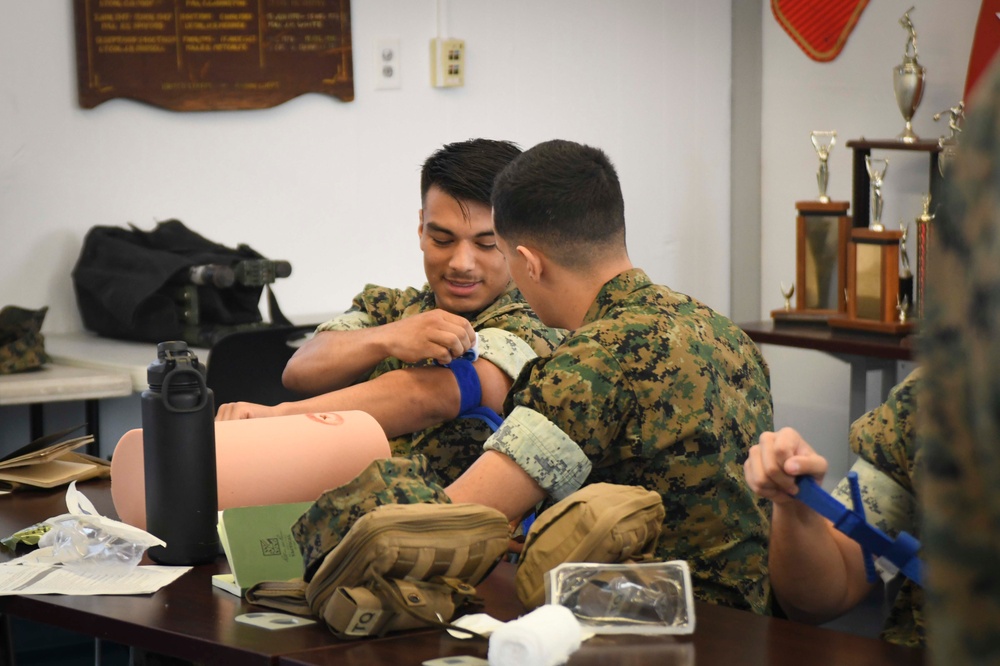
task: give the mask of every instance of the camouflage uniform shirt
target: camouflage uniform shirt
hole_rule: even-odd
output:
[[[478,335],[478,348],[480,357],[490,361],[512,378],[516,377],[525,363],[535,356],[549,354],[561,338],[561,332],[545,327],[526,303],[518,290],[512,286],[483,311],[467,316]],[[482,445],[492,432],[485,422],[475,418],[459,418],[431,428],[393,439],[390,443],[394,456],[406,456],[416,452],[425,455],[433,468],[447,484],[459,476],[482,452]],[[420,290],[413,288],[399,290],[369,284],[355,298],[348,312],[320,325],[317,330],[351,330],[388,324],[410,316],[433,310],[437,307],[433,292],[427,284]],[[363,381],[412,365],[390,357],[380,362]]]
[[[969,112],[954,161],[948,168],[936,220],[931,225],[927,267],[925,313],[921,336],[927,409],[918,417],[918,436],[923,439],[924,463],[920,494],[923,511],[923,543],[927,566],[926,607],[931,664],[1000,664],[1000,421],[1000,189],[1000,62],[995,57],[989,73],[981,76],[967,101]]]
[[[667,559],[685,559],[691,566],[696,598],[765,614],[770,609],[766,554],[769,531],[768,503],[756,498],[745,483],[742,466],[748,450],[762,432],[772,428],[772,406],[767,365],[753,342],[732,322],[693,299],[652,283],[643,271],[632,268],[605,284],[579,327],[548,357],[531,360],[512,388],[505,403],[506,420],[485,446],[509,456],[543,487],[552,500],[559,500],[587,483],[604,482],[645,487],[660,492],[667,512],[656,555]]]
[[[851,470],[857,472],[867,520],[893,538],[903,530],[920,539],[920,523],[915,487],[922,456],[916,435],[916,420],[919,394],[921,390],[921,369],[913,372],[891,391],[885,403],[855,421],[850,430],[850,449],[860,457]],[[924,646],[925,626],[923,611],[923,590],[908,579],[902,583],[882,634],[883,639],[907,646]],[[832,494],[848,507],[852,504],[849,483],[844,478]]]

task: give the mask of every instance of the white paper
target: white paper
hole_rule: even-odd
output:
[[[49,546],[39,548],[17,559],[0,564],[0,595],[58,594],[73,595],[118,595],[151,594],[177,579],[193,567],[185,567],[152,565],[148,566],[110,567],[106,573],[97,567],[82,574],[64,566]],[[100,516],[91,502],[78,490],[74,482],[68,487],[66,499],[69,514],[48,520],[55,521],[61,518],[74,517],[145,545],[164,544],[161,540],[137,528]]]
[[[474,631],[482,636],[487,637],[495,631],[498,627],[503,626],[504,622],[500,621],[485,613],[476,613],[462,616],[452,621],[451,624]],[[464,632],[447,629],[448,633],[455,638],[466,639],[473,637],[469,634]]]
[[[155,565],[134,567],[127,573],[116,572],[109,575],[79,574],[58,565],[27,563],[17,560],[0,564],[0,595],[58,594],[73,595],[116,595],[151,594],[172,582],[192,568]]]

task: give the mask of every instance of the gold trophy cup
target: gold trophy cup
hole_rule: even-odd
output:
[[[911,120],[922,99],[926,72],[926,68],[919,64],[917,52],[917,37],[915,29],[909,15],[915,8],[911,7],[899,20],[900,25],[908,32],[908,38],[905,46],[903,60],[901,64],[893,68],[893,87],[896,101],[905,122],[904,130],[896,138],[905,143],[914,143],[920,139],[913,131]]]

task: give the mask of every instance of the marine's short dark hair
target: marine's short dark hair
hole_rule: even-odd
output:
[[[492,201],[494,226],[500,236],[513,243],[533,242],[543,247],[559,261],[567,266],[581,266],[592,258],[625,251],[624,202],[616,170],[607,155],[599,149],[566,140],[552,140],[540,144],[524,152],[499,174],[494,185]]]
[[[513,142],[478,138],[444,145],[424,162],[421,172],[421,201],[425,201],[428,190],[434,185],[455,199],[466,213],[465,202],[474,202],[489,206],[495,177],[521,153],[521,149]]]

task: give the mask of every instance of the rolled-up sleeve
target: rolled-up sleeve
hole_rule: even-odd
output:
[[[917,502],[915,496],[895,481],[892,477],[876,468],[866,460],[859,458],[851,469],[857,473],[867,521],[892,537],[904,531],[914,535],[918,534]],[[852,503],[849,482],[846,478],[841,480],[832,495],[849,507]]]
[[[528,343],[513,333],[499,328],[488,328],[477,331],[479,357],[488,360],[512,379],[516,379],[525,364],[537,356],[537,355]]]
[[[517,406],[485,444],[484,448],[502,453],[512,459],[552,497],[556,500],[562,499],[581,487],[591,471],[592,464],[581,448],[561,429],[541,414],[529,408]]]

